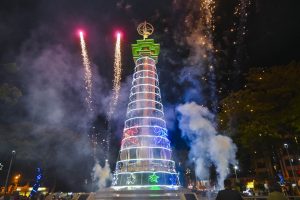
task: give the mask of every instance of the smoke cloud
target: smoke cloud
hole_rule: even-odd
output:
[[[67,191],[79,191],[85,188],[84,180],[91,178],[90,174],[93,167],[92,147],[88,135],[96,116],[105,112],[102,108],[105,103],[106,99],[101,97],[106,96],[109,92],[105,84],[107,81],[99,75],[97,66],[93,64],[94,99],[96,99],[94,113],[89,113],[85,100],[87,93],[84,87],[84,69],[81,62],[80,50],[73,52],[68,49],[68,45],[63,45],[62,41],[52,41],[44,40],[48,30],[47,28],[43,27],[34,31],[31,36],[24,43],[17,59],[17,63],[20,68],[20,82],[22,85],[22,93],[24,94],[20,100],[20,106],[22,114],[19,120],[15,115],[14,122],[8,125],[1,124],[0,129],[3,133],[0,142],[0,149],[1,155],[6,155],[5,152],[9,152],[13,149],[17,151],[16,166],[21,166],[20,173],[24,172],[24,178],[32,178],[29,171],[34,171],[36,167],[41,167],[45,174],[44,184],[55,190],[56,182],[60,184],[57,188]],[[103,157],[103,155],[97,155],[98,158]],[[29,167],[27,163],[32,163]]]
[[[95,190],[100,190],[106,188],[109,184],[112,178],[112,175],[110,170],[110,166],[107,160],[105,162],[104,168],[103,166],[102,168],[98,160],[96,160],[96,162],[93,168],[92,176],[94,181],[96,182],[96,185],[97,189]]]
[[[223,189],[223,182],[229,173],[229,164],[233,165],[236,164],[236,154],[237,148],[230,138],[226,136],[218,134],[218,133],[213,122],[214,115],[205,107],[199,105],[194,102],[192,102],[177,106],[179,124],[179,128],[181,129],[182,133],[182,137],[189,142],[190,149],[189,156],[190,160],[195,164],[195,171],[197,178],[201,180],[205,180],[209,179],[209,167],[213,164],[216,168],[218,179],[218,187]]]

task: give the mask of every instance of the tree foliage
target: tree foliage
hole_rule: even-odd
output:
[[[16,87],[12,85],[6,83],[1,85],[0,86],[0,102],[3,103],[7,104],[12,105],[17,103],[19,98],[22,96],[22,92]]]
[[[218,117],[220,129],[225,132],[234,135],[236,142],[244,148],[253,151],[267,150],[277,146],[282,145],[284,139],[289,140],[299,136],[300,130],[300,63],[292,62],[285,66],[275,66],[268,69],[251,69],[246,77],[247,83],[244,88],[232,93],[221,101],[222,109]]]
[[[18,84],[18,76],[19,69],[16,64],[17,63],[9,63],[7,64],[0,64],[0,105],[6,106],[10,105],[15,105],[18,101],[22,94]]]

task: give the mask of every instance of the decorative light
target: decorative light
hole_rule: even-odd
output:
[[[136,175],[135,177],[134,173],[131,173],[129,177],[127,177],[127,179],[126,184],[129,185],[134,184],[136,180]]]
[[[143,107],[141,108],[129,109],[127,112],[128,115],[130,112],[144,110],[149,110],[147,109],[151,110],[154,110],[158,112],[162,113],[162,115],[164,115],[163,111],[160,110],[153,107]]]
[[[119,190],[126,188],[129,188],[134,190],[135,189],[146,188],[150,188],[154,186],[154,185],[132,185],[128,186],[113,186],[112,189]],[[180,187],[177,185],[155,185],[155,186],[159,187],[163,187],[176,190],[177,189]]]
[[[160,136],[148,135],[139,135],[135,136],[131,136],[121,139],[124,140],[132,138],[147,137],[157,138],[158,137],[165,140],[170,141],[165,137]]]
[[[158,96],[161,97],[160,94],[153,92],[136,92],[134,93],[130,93],[130,97],[137,94],[153,94]]]
[[[158,183],[159,176],[156,175],[156,173],[153,173],[153,174],[149,176],[149,181],[152,183]]]
[[[153,128],[157,126],[158,125],[134,125],[136,126],[126,127],[123,129],[125,130],[133,128]],[[166,128],[161,128],[164,130],[165,130],[166,133],[167,131],[167,129]]]
[[[157,147],[153,146],[155,147],[149,146],[137,146],[139,147],[135,147],[123,148],[122,150],[138,149],[153,149],[154,148],[159,149],[163,149],[169,151],[173,151],[171,149],[163,147]]]
[[[131,104],[136,103],[142,101],[143,102],[147,101],[152,102],[156,104],[159,104],[163,109],[163,105],[159,102],[154,100],[148,99],[138,99],[140,100],[135,100],[131,101],[128,105],[129,108]]]
[[[132,84],[132,85],[136,83],[134,82],[140,79],[152,79],[156,81],[158,81],[156,78],[148,76],[144,76],[146,77],[138,77],[133,79]]]
[[[176,185],[177,183],[177,178],[175,176],[171,176],[173,177],[169,177],[171,178],[169,179],[172,185]]]
[[[42,178],[42,172],[41,168],[37,168],[37,174],[35,179],[35,183],[34,183],[33,187],[29,196],[30,197],[34,196],[37,192],[39,187],[40,187],[40,183]]]
[[[136,87],[143,86],[149,86],[157,88],[159,92],[160,92],[160,91],[159,87],[156,86],[152,84],[138,84],[133,86],[132,86],[131,90]]]
[[[155,60],[148,56],[144,56],[142,57],[141,57],[137,59],[136,60],[136,64],[137,64],[139,60],[146,59],[153,60],[151,61],[155,62]]]
[[[117,185],[118,180],[118,176],[115,174],[114,174],[112,183],[113,187],[115,185]]]
[[[138,161],[163,161],[175,163],[173,160],[165,159],[161,159],[149,158],[145,159],[147,158],[141,158],[137,159],[126,159],[118,161],[117,163],[122,162]]]
[[[146,66],[144,65],[148,66],[151,66],[155,68],[155,65],[153,64],[146,63],[148,64],[140,63],[142,64],[137,64],[135,67],[135,69],[140,66]]]
[[[157,79],[158,79],[158,75],[154,72],[151,70],[139,70],[133,74],[134,79],[135,78],[137,74],[144,74],[142,73],[140,72],[146,72],[154,74]]]
[[[158,77],[155,64],[157,60],[147,56],[140,57],[136,59],[137,54],[135,62],[136,65],[134,69],[132,84],[127,111],[127,118],[124,123],[123,136],[122,143],[121,141],[120,159],[116,164],[115,176],[119,176],[119,181],[114,181],[114,189],[125,188],[129,189],[136,188],[146,188],[151,181],[152,184],[150,188],[154,186],[161,187],[158,185],[154,185],[159,181],[159,176],[163,176],[160,181],[162,186],[174,186],[176,181],[169,178],[173,177],[178,179],[178,175],[175,170],[175,162],[170,160],[172,151],[170,147],[170,142],[167,137],[166,123],[164,117],[163,106],[161,102],[161,97]],[[156,43],[154,48],[159,50],[159,47]],[[149,44],[147,43],[141,44],[141,46]]]
[[[125,174],[123,175],[130,174],[138,174],[151,173],[152,175],[153,171],[147,171],[143,170],[145,171],[130,172],[120,172],[117,174]],[[154,173],[160,173],[172,175],[176,175],[178,173],[175,172],[171,173],[173,172],[163,171],[157,171]]]

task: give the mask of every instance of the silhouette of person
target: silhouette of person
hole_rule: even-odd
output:
[[[224,180],[224,185],[225,189],[224,190],[220,190],[217,195],[216,200],[241,200],[243,199],[239,192],[235,190],[232,190],[232,184],[230,180],[229,179],[225,179],[227,180]]]
[[[268,196],[267,200],[288,200],[288,198],[287,197],[283,195],[281,187],[277,182],[273,182],[270,187],[270,192]]]

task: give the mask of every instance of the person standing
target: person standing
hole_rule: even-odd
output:
[[[243,200],[242,196],[241,195],[238,191],[234,190],[232,190],[232,184],[230,180],[229,179],[225,179],[227,180],[224,180],[224,185],[225,189],[224,190],[220,190],[217,195],[216,200]]]
[[[289,199],[285,196],[284,195],[282,192],[281,186],[276,182],[275,182],[271,184],[270,188],[270,192],[268,196],[267,200],[287,200]]]

